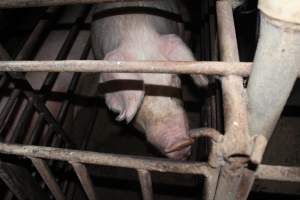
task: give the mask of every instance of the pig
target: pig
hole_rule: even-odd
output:
[[[162,13],[166,13],[173,14],[167,16],[180,16],[180,9],[179,1],[169,0],[157,0],[155,1],[121,2],[105,3],[94,5],[94,17],[91,30],[92,32],[92,46],[96,59],[101,59],[113,61],[194,61],[195,59],[191,51],[181,38],[183,31],[183,26],[180,21],[165,17]],[[144,133],[148,141],[161,151],[161,153],[172,159],[181,160],[188,158],[191,152],[191,145],[193,141],[189,134],[189,130],[187,117],[182,105],[182,100],[172,97],[147,95],[144,90],[134,90],[129,88],[125,90],[109,92],[105,94],[105,101],[109,109],[119,114],[115,120],[121,121],[124,120],[128,123],[132,122],[135,127],[140,131]],[[138,80],[146,84],[165,86],[176,88],[181,88],[181,83],[179,77],[174,74],[120,73],[100,73],[99,84],[115,80]],[[196,84],[200,86],[206,86],[208,83],[207,77],[200,75],[193,75]]]

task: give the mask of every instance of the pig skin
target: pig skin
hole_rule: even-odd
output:
[[[98,59],[117,61],[179,61],[193,61],[194,58],[191,52],[179,36],[182,35],[183,29],[181,24],[175,21],[151,14],[142,13],[109,15],[99,19],[95,19],[92,24],[92,44],[95,56]],[[163,154],[171,158],[179,160],[186,159],[190,154],[191,149],[190,145],[173,152],[168,152],[176,145],[187,141],[191,141],[186,114],[182,106],[182,101],[178,99],[170,97],[154,96],[147,96],[143,90],[128,90],[108,93],[105,94],[105,100],[108,107],[115,112],[119,113],[117,121],[126,120],[128,124],[131,120],[137,129],[146,134],[147,140],[160,150]],[[122,73],[101,73],[99,81],[101,83],[112,80],[140,80],[147,84],[170,86],[180,88],[181,86],[180,80],[177,75],[171,74]],[[129,7],[142,8],[144,7],[158,9],[174,13],[179,15],[178,2],[173,0],[157,0],[155,1],[123,2],[98,4],[94,6],[95,13],[106,11],[112,9],[120,8],[125,9]],[[198,85],[204,86],[208,84],[207,80],[204,76],[198,75],[195,81]]]

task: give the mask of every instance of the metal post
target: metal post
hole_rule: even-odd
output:
[[[153,195],[152,184],[151,175],[149,171],[145,170],[138,170],[139,181],[141,185],[142,192],[143,198],[143,200],[153,200]]]

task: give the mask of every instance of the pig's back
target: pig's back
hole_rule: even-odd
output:
[[[105,3],[94,5],[94,20],[92,26],[92,35],[93,49],[97,52],[96,55],[97,59],[103,59],[103,55],[115,49],[119,46],[122,39],[130,37],[133,39],[147,39],[148,35],[147,34],[154,31],[160,34],[180,34],[181,28],[181,24],[177,22],[180,21],[178,5],[178,1],[174,0],[158,0],[154,1],[125,2]],[[155,14],[156,10],[168,11],[166,13],[167,17],[174,19],[174,20],[169,19],[162,16],[161,13]],[[138,14],[130,14],[126,14],[126,8],[129,13],[133,11],[135,13],[138,9]],[[142,9],[146,10],[144,15]],[[151,14],[148,14],[150,10]]]

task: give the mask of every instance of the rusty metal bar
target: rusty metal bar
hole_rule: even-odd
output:
[[[250,150],[249,145],[250,138],[248,134],[247,108],[246,101],[246,91],[243,86],[243,81],[242,77],[235,76],[231,76],[223,77],[221,81],[222,81],[222,85],[224,108],[225,132],[224,143],[225,153],[227,157],[236,154],[249,154]],[[239,55],[237,43],[236,39],[236,35],[232,10],[232,6],[230,1],[217,1],[217,18],[220,52],[222,61],[233,62],[239,62]]]
[[[296,182],[300,182],[300,167],[294,167],[280,166],[264,165],[260,165],[257,170],[256,173],[256,178],[259,179],[270,180],[281,181]]]
[[[112,154],[100,153],[86,151],[72,150],[60,148],[46,147],[34,146],[28,145],[24,145],[10,144],[0,143],[0,152],[6,154],[12,154],[29,157],[33,157],[66,161],[100,165],[121,167],[137,169],[142,169],[152,171],[166,172],[170,172],[184,174],[196,174],[209,175],[213,171],[207,163],[191,162],[182,162],[164,159],[156,159],[137,156],[129,156]]]
[[[65,197],[59,186],[55,180],[54,176],[53,175],[47,165],[46,162],[41,159],[37,158],[29,157],[31,160],[33,164],[38,171],[41,176],[45,182],[52,193],[56,200],[64,200],[65,198]]]
[[[97,200],[96,194],[90,177],[86,167],[85,165],[78,163],[70,162],[70,163],[74,169],[76,174],[78,177],[89,200]]]
[[[143,196],[143,200],[153,200],[153,193],[152,184],[151,175],[149,171],[140,169],[136,171],[138,171],[139,181],[141,185],[142,194]]]
[[[90,60],[86,61],[80,60],[68,60],[66,61],[4,61],[0,62],[0,71],[15,71],[22,72],[26,71],[45,72],[117,72],[132,73],[136,72],[151,73],[162,73],[195,74],[218,75],[228,75],[233,74],[241,76],[245,76],[249,75],[251,68],[251,63],[220,62],[175,62],[153,61],[118,61]]]
[[[0,3],[0,8],[18,8],[35,7],[54,6],[58,6],[76,4],[88,4],[97,3],[112,2],[137,1],[139,0],[1,0]]]
[[[220,172],[219,168],[212,170],[210,174],[206,176],[204,184],[204,192],[203,199],[206,200],[214,200],[215,198],[215,194],[218,183],[219,174]]]
[[[225,132],[224,139],[221,145],[225,161],[221,167],[220,174],[216,191],[215,200],[246,200],[253,183],[254,176],[246,176],[247,169],[246,164],[251,153],[251,139],[248,133],[247,106],[247,100],[246,91],[243,85],[243,78],[235,75],[230,75],[221,78],[223,97],[224,116],[225,126]],[[239,55],[232,9],[232,2],[226,0],[222,1],[218,0],[216,6],[220,53],[222,61],[233,62],[239,62]]]

